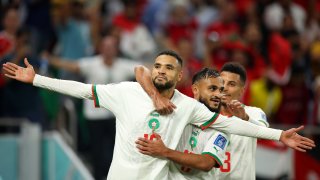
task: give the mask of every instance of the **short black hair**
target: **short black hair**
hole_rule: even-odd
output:
[[[229,63],[225,63],[221,69],[220,73],[221,72],[228,72],[232,73],[237,74],[240,76],[240,79],[245,85],[247,77],[245,68],[240,63],[234,62],[227,62]]]
[[[219,71],[214,69],[207,68],[203,68],[203,69],[195,74],[192,79],[192,84],[194,84],[202,79],[213,78],[211,77],[216,78],[220,76],[220,75]]]
[[[180,55],[174,51],[170,50],[166,50],[164,51],[160,51],[162,52],[158,53],[156,57],[158,57],[162,55],[166,55],[174,57],[176,60],[177,58],[177,60],[181,67],[183,66],[183,61]]]

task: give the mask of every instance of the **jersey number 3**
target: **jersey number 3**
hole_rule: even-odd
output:
[[[220,166],[220,171],[223,172],[230,172],[231,168],[231,161],[230,163],[231,159],[231,155],[230,152],[226,152],[225,154],[227,158],[224,160],[224,162],[223,166]]]

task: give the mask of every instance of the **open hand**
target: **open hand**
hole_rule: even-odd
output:
[[[244,120],[248,120],[249,118],[246,113],[244,107],[244,106],[240,101],[236,100],[232,100],[231,102],[227,104],[228,111],[229,110],[232,114],[232,115]]]
[[[301,126],[298,128],[292,128],[288,130],[282,132],[280,139],[281,143],[282,142],[289,147],[302,152],[306,152],[306,150],[309,150],[316,146],[315,145],[314,141],[308,138],[302,136],[297,133],[299,131],[303,129],[304,127],[305,126]]]
[[[10,62],[3,64],[4,75],[7,77],[18,80],[19,81],[27,83],[33,83],[33,80],[35,76],[35,72],[32,65],[30,65],[27,59],[28,58],[24,58],[24,62],[26,66],[26,68],[22,67]]]
[[[138,148],[140,153],[151,156],[157,156],[164,157],[168,148],[165,146],[162,140],[160,135],[155,133],[153,135],[155,138],[152,140],[151,140],[144,138],[137,138],[139,139],[135,142],[137,145],[136,147]]]

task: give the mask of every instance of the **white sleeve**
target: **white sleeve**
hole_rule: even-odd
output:
[[[202,129],[206,129],[208,126],[222,132],[239,135],[244,136],[259,138],[264,139],[275,140],[279,140],[282,132],[282,130],[273,129],[264,127],[262,126],[258,126],[252,123],[244,121],[234,116],[229,118],[225,116],[221,115],[219,115],[214,122],[211,122],[211,124],[206,124],[206,126],[201,126]]]
[[[193,107],[191,121],[190,123],[202,128],[202,129],[206,129],[203,127],[207,127],[209,126],[216,120],[219,115],[218,113],[211,112],[205,105],[193,99],[194,101],[194,103],[191,103],[196,105]]]
[[[202,153],[203,154],[208,155],[216,160],[216,161],[221,167],[223,164],[223,162],[225,158],[225,154],[227,147],[229,143],[229,136],[221,132],[216,132],[208,141]]]
[[[102,107],[107,109],[111,111],[116,114],[116,113],[121,111],[123,108],[123,102],[127,102],[123,100],[124,93],[128,93],[128,88],[129,90],[128,84],[124,82],[120,82],[122,83],[113,84],[101,85],[93,85],[92,92],[93,90],[93,98],[95,107]],[[124,89],[127,92],[123,92]]]
[[[252,106],[250,112],[248,109],[248,111],[246,110],[247,115],[248,113],[249,119],[248,121],[259,126],[269,127],[269,123],[267,121],[266,114],[259,108],[254,108]]]
[[[92,99],[92,85],[90,84],[86,84],[74,81],[56,79],[43,76],[36,74],[34,78],[33,83],[34,86],[43,88],[60,93],[83,99]]]

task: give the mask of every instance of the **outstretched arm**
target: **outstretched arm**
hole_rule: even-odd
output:
[[[161,95],[153,84],[152,80],[151,79],[151,73],[149,69],[142,65],[140,66],[135,67],[135,73],[137,82],[139,83],[152,100],[157,111],[158,112],[162,115],[164,115],[172,113],[174,108],[176,108],[176,106],[168,99],[162,96]]]
[[[24,61],[26,68],[17,65],[13,63],[8,62],[10,63],[3,64],[3,69],[5,73],[5,76],[26,83],[32,84],[35,86],[47,89],[78,98],[87,99],[92,99],[92,85],[80,83],[81,82],[63,80],[55,79],[42,76],[38,75],[36,75],[32,65],[31,66],[26,58],[25,57]]]
[[[254,124],[246,122],[237,118],[230,119],[220,115],[214,123],[209,126],[221,131],[234,134],[258,138],[274,140],[279,140],[287,146],[299,151],[304,152],[307,150],[312,149],[315,145],[314,141],[308,138],[301,136],[297,133],[305,127],[301,126],[298,128],[294,128],[284,131],[268,128],[262,126],[258,126]],[[202,130],[206,127],[202,126]]]
[[[144,138],[140,138],[136,141],[137,147],[141,153],[147,155],[155,157],[159,157],[166,158],[170,160],[183,166],[184,166],[205,171],[209,171],[214,167],[219,167],[219,164],[212,158],[207,155],[193,154],[180,152],[166,147],[161,139],[160,135],[156,134],[154,134],[156,138],[152,140],[149,140]]]

